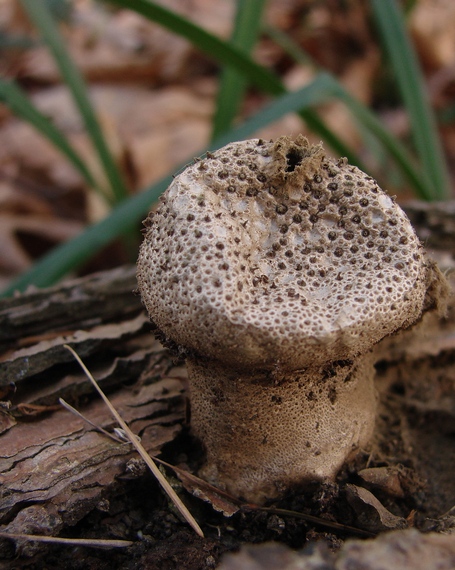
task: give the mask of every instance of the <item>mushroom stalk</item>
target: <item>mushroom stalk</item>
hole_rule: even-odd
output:
[[[201,473],[206,480],[236,496],[261,504],[268,498],[279,496],[284,490],[315,480],[333,480],[343,463],[360,448],[367,446],[374,429],[376,404],[372,358],[370,353],[351,361],[338,361],[319,367],[279,374],[275,371],[238,372],[227,366],[211,361],[189,358],[187,364],[190,386],[192,428],[195,435],[203,442],[207,452],[207,462]]]

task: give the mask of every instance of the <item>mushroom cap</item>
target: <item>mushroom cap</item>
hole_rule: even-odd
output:
[[[250,140],[230,144],[188,167],[176,177],[163,195],[157,210],[149,215],[138,261],[138,281],[143,301],[153,321],[166,337],[186,350],[237,367],[257,367],[295,370],[335,360],[352,358],[366,351],[385,336],[416,321],[421,314],[427,286],[427,267],[420,243],[406,215],[372,178],[342,159],[336,161],[325,156],[321,146],[311,146],[303,136],[293,140],[283,137],[274,142]]]

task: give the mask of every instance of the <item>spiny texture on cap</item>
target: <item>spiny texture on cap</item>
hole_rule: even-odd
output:
[[[165,336],[193,352],[238,367],[277,366],[293,370],[334,360],[352,358],[368,349],[386,335],[411,324],[420,316],[427,286],[427,269],[418,240],[405,214],[378,186],[374,180],[343,159],[336,161],[326,157],[320,146],[312,146],[301,136],[295,142],[283,137],[274,142],[251,140],[230,144],[189,167],[175,179],[163,196],[157,211],[150,215],[138,263],[138,278],[143,300],[152,319]]]

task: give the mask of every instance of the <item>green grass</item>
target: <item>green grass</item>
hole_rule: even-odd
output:
[[[213,119],[211,141],[215,140],[220,135],[232,126],[242,104],[248,83],[247,77],[232,67],[226,66],[223,70],[220,77],[216,109]],[[231,37],[231,44],[246,54],[250,54],[259,37],[263,12],[266,2],[265,0],[254,0],[256,1],[238,2],[233,31]]]
[[[211,149],[219,148],[231,141],[250,137],[257,131],[291,112],[299,113],[309,127],[338,155],[347,156],[350,162],[366,169],[360,156],[340,139],[321,119],[317,111],[319,104],[334,100],[343,101],[355,121],[369,138],[373,137],[382,153],[390,158],[401,175],[418,197],[428,200],[440,199],[448,195],[448,176],[433,116],[425,98],[424,86],[404,24],[402,14],[397,10],[394,0],[370,0],[377,23],[383,34],[387,52],[396,72],[403,103],[410,117],[415,148],[409,149],[388,131],[374,113],[350,95],[333,75],[320,70],[309,85],[294,92],[288,92],[279,77],[268,69],[256,63],[249,55],[260,32],[260,23],[265,2],[239,2],[231,40],[224,41],[177,14],[152,1],[144,0],[110,0],[110,4],[134,10],[145,17],[190,41],[222,67],[216,110],[213,120]],[[88,228],[76,238],[57,247],[11,284],[2,294],[7,296],[32,284],[40,287],[49,286],[85,262],[119,236],[138,231],[138,224],[171,181],[171,173],[139,194],[128,197],[122,178],[110,153],[89,100],[83,79],[66,51],[53,17],[42,0],[21,0],[55,58],[65,82],[73,95],[109,184],[109,189],[100,188],[82,160],[53,124],[39,112],[15,83],[0,81],[0,97],[17,115],[31,124],[60,149],[79,171],[89,185],[103,193],[113,207],[111,213],[102,221]],[[271,102],[243,123],[233,127],[246,90],[250,85],[272,97]],[[294,58],[308,64],[308,56],[288,40],[287,50],[294,50]],[[398,75],[405,65],[413,68],[406,71],[407,80],[412,82],[412,91]],[[286,38],[266,29],[267,33],[285,48]],[[389,27],[393,32],[393,42],[388,31],[382,29]],[[424,113],[422,124],[416,119]]]
[[[110,201],[114,204],[126,198],[128,193],[123,181],[122,176],[113,158],[96,116],[96,113],[90,101],[84,79],[66,49],[64,41],[59,32],[57,24],[47,2],[42,0],[20,0],[22,6],[31,20],[40,32],[43,39],[53,56],[62,77],[72,96],[81,116],[109,183],[109,190],[102,193],[105,195],[111,193]]]
[[[377,25],[384,44],[385,50],[393,70],[403,102],[409,117],[414,145],[422,167],[421,175],[425,177],[427,182],[432,188],[431,199],[443,199],[448,197],[449,177],[446,162],[444,158],[440,138],[438,134],[434,114],[429,104],[423,77],[420,70],[416,54],[406,30],[404,18],[395,0],[370,0]]]
[[[88,185],[103,194],[105,189],[100,188],[83,160],[77,152],[71,145],[62,132],[58,130],[54,124],[32,104],[20,87],[14,81],[10,81],[0,78],[0,101],[7,105],[14,114],[30,124],[54,145],[73,165],[77,169]],[[105,194],[105,198],[109,201],[109,197]]]

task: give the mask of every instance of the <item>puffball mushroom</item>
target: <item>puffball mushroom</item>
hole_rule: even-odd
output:
[[[441,276],[427,259],[406,215],[373,179],[343,159],[337,161],[325,156],[321,145],[312,145],[301,135],[294,142],[285,136],[274,141],[250,140],[230,144],[186,168],[166,190],[157,209],[145,221],[145,236],[138,259],[138,282],[142,300],[164,344],[174,346],[186,359],[190,389],[192,431],[205,445],[207,457],[201,476],[232,494],[260,504],[295,485],[314,480],[332,480],[346,460],[369,443],[375,424],[376,396],[373,381],[372,346],[386,336],[417,321],[432,302],[427,292]]]

